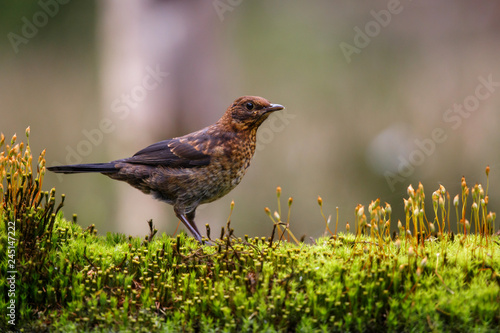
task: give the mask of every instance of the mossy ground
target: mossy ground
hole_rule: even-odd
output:
[[[428,220],[425,212],[423,187],[409,188],[405,206],[406,217],[391,235],[391,207],[382,207],[378,199],[371,203],[366,214],[363,205],[355,208],[356,219],[351,232],[340,234],[331,231],[325,217],[327,237],[316,239],[309,244],[297,241],[286,222],[282,222],[278,188],[278,210],[273,214],[265,209],[275,226],[272,236],[260,238],[237,237],[229,222],[218,239],[213,239],[210,244],[201,245],[183,233],[175,237],[157,235],[151,223],[151,232],[143,238],[134,238],[119,234],[98,235],[93,226],[82,228],[75,221],[65,221],[54,191],[46,192],[41,190],[45,165],[43,154],[39,157],[34,177],[29,145],[14,145],[15,139],[0,156],[2,201],[0,231],[1,312],[0,327],[2,331],[101,331],[274,332],[357,331],[362,332],[497,332],[500,325],[500,239],[495,233],[495,214],[487,211],[487,191],[478,184],[469,190],[463,179],[461,197],[453,201],[460,233],[454,234],[450,231],[450,198],[444,187],[432,194],[435,219]],[[470,222],[465,218],[467,198],[470,202]],[[16,310],[8,310],[13,302]]]
[[[163,235],[150,241],[116,234],[97,236],[92,228],[84,230],[73,223],[57,217],[50,242],[45,242],[41,261],[20,260],[16,266],[19,272],[16,287],[18,309],[16,330],[85,331],[159,331],[325,331],[494,331],[500,324],[500,256],[499,245],[494,241],[487,245],[485,239],[472,235],[457,235],[454,239],[430,240],[412,253],[411,242],[403,241],[398,245],[390,239],[381,247],[368,237],[356,237],[351,233],[333,238],[319,238],[313,245],[271,242],[267,239],[225,239],[212,246],[202,246],[183,234],[175,238]],[[2,255],[2,279],[5,284],[6,260]],[[7,308],[5,293],[0,302],[1,309]],[[1,326],[8,328],[5,316]]]

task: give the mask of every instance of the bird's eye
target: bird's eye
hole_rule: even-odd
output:
[[[247,102],[246,105],[245,104],[247,110],[252,110],[254,108],[254,104],[250,102]]]

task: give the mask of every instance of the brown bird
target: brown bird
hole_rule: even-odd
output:
[[[244,96],[235,100],[222,117],[214,124],[198,131],[182,136],[158,142],[141,150],[131,157],[106,163],[82,164],[48,167],[49,170],[58,173],[74,173],[99,172],[113,179],[124,181],[141,191],[173,206],[175,214],[185,225],[197,240],[201,242],[202,238],[194,220],[196,208],[201,204],[208,203],[224,196],[239,184],[247,169],[256,147],[256,135],[258,127],[265,121],[272,112],[284,109],[282,105],[269,103],[265,98],[253,96]]]

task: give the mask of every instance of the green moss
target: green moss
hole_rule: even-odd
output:
[[[424,252],[434,253],[422,269],[421,258],[409,258],[404,244],[398,251],[393,242],[386,244],[382,252],[378,246],[371,246],[367,252],[363,251],[364,235],[355,243],[353,234],[339,234],[338,239],[322,238],[316,240],[317,245],[271,244],[252,239],[248,243],[224,239],[215,246],[201,246],[185,235],[175,238],[164,235],[149,242],[117,236],[96,236],[59,217],[55,220],[50,250],[44,251],[45,263],[31,265],[25,262],[18,265],[20,280],[17,284],[19,313],[16,329],[29,329],[48,327],[55,330],[151,330],[171,328],[186,331],[207,331],[222,329],[233,331],[289,330],[364,331],[391,330],[395,331],[464,330],[493,331],[500,323],[500,288],[496,274],[500,269],[500,251],[496,244],[487,255],[472,259],[473,244],[486,245],[474,235],[464,236],[465,246],[460,246],[459,236],[454,243],[446,238],[438,242],[426,242]],[[442,242],[446,242],[447,255],[454,259],[445,264],[439,257]],[[61,237],[71,228],[71,237]],[[1,307],[6,307],[4,294]],[[2,261],[2,277],[6,270]],[[131,244],[141,242],[137,248]]]

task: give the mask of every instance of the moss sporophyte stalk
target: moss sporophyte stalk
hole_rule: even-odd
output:
[[[338,232],[338,213],[334,227],[324,211],[323,198],[318,198],[319,212],[311,213],[311,222],[325,227],[324,236],[305,243],[291,232],[297,222],[291,217],[292,197],[282,206],[283,190],[278,187],[276,209],[264,209],[270,221],[267,237],[239,237],[231,222],[232,203],[226,224],[218,233],[208,227],[204,245],[183,233],[172,236],[157,233],[152,221],[148,223],[150,231],[145,237],[131,237],[121,234],[99,235],[93,224],[87,227],[74,216],[69,222],[63,215],[64,195],[56,196],[56,190],[42,191],[45,168],[45,152],[33,161],[29,143],[17,143],[17,136],[7,143],[3,134],[0,138],[1,221],[0,230],[1,331],[166,331],[206,332],[213,331],[246,332],[358,331],[363,332],[387,331],[396,332],[463,331],[494,332],[500,325],[500,242],[495,213],[488,210],[489,168],[486,169],[486,185],[468,185],[465,179],[461,179],[461,192],[453,196],[442,185],[426,198],[423,185],[410,186],[403,202],[405,215],[400,218],[393,216],[391,205],[378,199],[365,206],[355,206],[352,222],[345,222],[347,232]],[[9,271],[15,271],[15,296],[10,296]],[[15,304],[14,319],[7,317],[12,298]],[[426,200],[433,205],[431,211],[426,210]],[[14,224],[15,238],[8,234]],[[10,256],[14,251],[15,255],[14,267]]]

